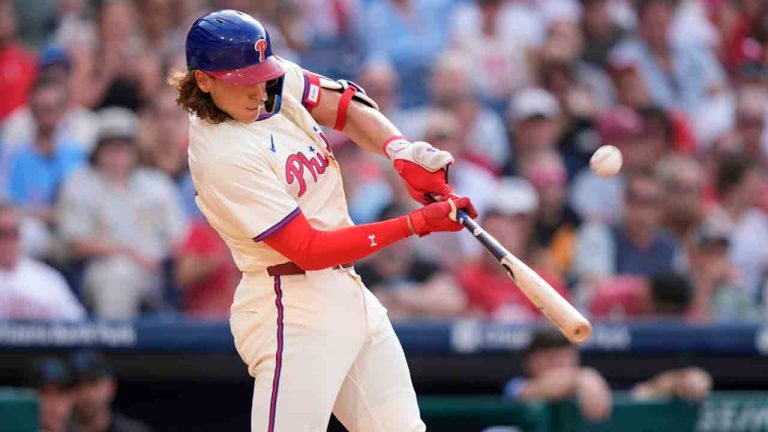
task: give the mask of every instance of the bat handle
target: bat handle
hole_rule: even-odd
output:
[[[478,223],[468,216],[464,210],[457,210],[457,218],[460,223],[499,261],[510,253],[481,227]]]

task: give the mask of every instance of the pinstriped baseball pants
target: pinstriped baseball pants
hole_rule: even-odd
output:
[[[299,275],[269,277],[264,273],[246,273],[238,289],[230,322],[237,349],[255,379],[252,410],[252,432],[326,432],[332,411],[350,432],[417,432],[427,429],[421,420],[404,353],[383,307],[352,270],[327,269]]]

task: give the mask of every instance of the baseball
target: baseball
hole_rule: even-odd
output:
[[[623,160],[621,152],[617,147],[610,145],[604,145],[597,149],[590,159],[590,167],[593,172],[602,177],[614,176],[620,171]]]

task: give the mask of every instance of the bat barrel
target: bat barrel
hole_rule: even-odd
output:
[[[591,336],[591,324],[581,314],[534,271],[508,251],[493,237],[484,230],[462,210],[457,210],[457,219],[500,263],[507,271],[516,284],[547,318],[551,320],[570,341],[577,344],[584,342]]]

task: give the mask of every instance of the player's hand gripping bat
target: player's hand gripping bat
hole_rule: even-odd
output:
[[[570,341],[578,344],[588,339],[591,333],[591,323],[583,316],[537,273],[503,247],[494,237],[489,234],[463,211],[457,210],[457,219],[499,262],[511,278],[521,290],[547,318],[555,324],[558,328]]]

